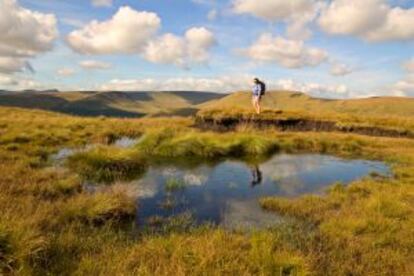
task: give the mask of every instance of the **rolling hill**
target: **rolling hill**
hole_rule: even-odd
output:
[[[212,100],[218,99],[225,96],[224,94],[213,93],[209,92],[183,92],[179,91],[165,92],[40,92],[30,91],[28,92],[6,92],[0,93],[0,106],[6,106],[39,109],[83,116],[93,116],[128,117],[187,115],[194,114],[197,110],[196,105]]]
[[[159,92],[69,92],[39,91],[13,92],[1,91],[0,96],[0,106],[7,106],[46,110],[81,116],[93,116],[126,117],[186,116],[213,110],[228,113],[243,111],[248,113],[252,113],[250,92],[238,92],[230,94],[223,94],[208,92],[187,92],[181,91]],[[380,97],[361,99],[338,100],[315,98],[303,93],[287,91],[269,91],[263,99],[263,107],[268,110],[275,111],[281,111],[285,114],[293,113],[305,115],[316,115],[320,118],[325,118],[341,116],[366,117],[385,117],[389,119],[393,117],[412,119],[414,115],[414,98]]]
[[[196,124],[203,128],[210,128],[229,129],[251,125],[260,127],[269,126],[284,130],[303,131],[332,131],[351,132],[376,136],[403,137],[414,138],[414,98],[376,97],[361,99],[354,99],[340,100],[315,98],[299,92],[279,91],[273,91],[267,93],[263,100],[263,112],[259,115],[254,114],[251,104],[251,94],[246,92],[237,92],[222,98],[203,103],[198,105],[199,111],[196,115]]]
[[[268,91],[263,99],[262,104],[265,109],[324,115],[340,114],[356,116],[360,115],[369,116],[389,116],[414,117],[414,98],[384,97],[376,97],[360,99],[351,99],[341,100],[314,98],[304,93],[287,91]],[[214,109],[217,110],[236,110],[251,109],[251,97],[249,93],[245,92],[236,92],[225,97],[213,100],[197,105],[202,111]]]

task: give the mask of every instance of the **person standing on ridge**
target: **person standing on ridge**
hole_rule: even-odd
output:
[[[253,92],[252,99],[252,103],[255,110],[257,114],[260,114],[261,110],[260,102],[266,91],[266,87],[265,83],[257,78],[254,78],[254,84],[252,92]]]

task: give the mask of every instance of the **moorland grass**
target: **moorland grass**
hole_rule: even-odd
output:
[[[0,218],[0,268],[2,274],[77,275],[111,274],[130,275],[185,275],[194,274],[215,275],[219,274],[248,275],[353,275],[410,275],[414,268],[414,141],[410,139],[383,138],[334,133],[308,133],[278,132],[272,129],[257,130],[252,128],[226,133],[217,133],[192,129],[190,119],[129,119],[83,118],[64,116],[52,113],[19,109],[0,108],[0,207],[2,211]],[[136,200],[121,192],[104,192],[89,194],[83,189],[81,177],[89,177],[78,164],[83,164],[91,173],[100,168],[118,168],[118,164],[128,164],[142,158],[149,164],[159,157],[238,157],[267,154],[278,150],[289,152],[315,152],[339,155],[345,157],[372,159],[386,161],[392,168],[392,177],[372,175],[344,187],[336,185],[324,196],[306,196],[294,199],[266,198],[261,202],[264,207],[296,219],[289,223],[273,229],[245,234],[214,228],[207,228],[151,233],[138,235],[125,224],[133,224]],[[63,147],[76,147],[94,143],[103,144],[97,149],[82,153],[69,169],[51,166],[48,156]],[[134,148],[125,150],[108,145],[107,135],[136,137],[144,134],[145,139]]]
[[[78,153],[68,158],[67,163],[70,168],[78,172],[80,176],[90,181],[93,181],[99,183],[108,183],[113,182],[118,179],[132,179],[136,178],[145,171],[147,165],[146,162],[139,153],[126,149],[121,149],[105,146],[100,146],[87,152]]]
[[[358,113],[345,113],[327,112],[322,110],[314,111],[289,109],[291,110],[280,110],[273,108],[264,108],[261,114],[257,115],[252,113],[250,108],[223,108],[219,109],[211,107],[202,109],[196,114],[196,122],[201,125],[206,122],[213,121],[216,125],[229,120],[236,120],[244,122],[254,122],[259,123],[274,120],[286,121],[293,120],[300,120],[322,122],[333,122],[337,128],[345,130],[360,127],[365,127],[376,128],[380,130],[388,130],[403,134],[409,132],[414,133],[414,120],[413,116],[395,116],[388,114],[383,114],[379,113],[374,115],[370,115]]]

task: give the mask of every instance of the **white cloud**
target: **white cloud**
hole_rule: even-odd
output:
[[[5,74],[12,74],[17,72],[21,72],[25,70],[32,72],[34,71],[30,64],[27,60],[23,58],[9,57],[1,57],[0,55],[0,73]]]
[[[170,63],[175,64],[179,66],[184,66],[185,46],[185,42],[179,37],[172,34],[166,34],[151,41],[150,41],[148,45],[145,50],[144,55],[145,59],[154,63]]]
[[[211,21],[213,21],[217,18],[218,14],[218,11],[215,9],[213,9],[209,11],[207,15],[207,19]]]
[[[393,85],[391,89],[394,96],[407,96],[414,97],[414,58],[413,58],[402,64],[403,69],[406,71],[406,75],[399,81]]]
[[[290,40],[279,36],[275,37],[268,33],[266,33],[261,35],[257,41],[247,49],[241,51],[253,60],[260,62],[275,63],[287,68],[299,68],[307,66],[317,66],[326,60],[328,56],[327,52],[321,49],[309,47],[305,46],[303,41],[299,40]]]
[[[298,39],[308,39],[312,34],[311,30],[306,26],[317,17],[319,11],[324,4],[316,0],[295,0],[291,1],[281,0],[263,0],[259,1],[255,0],[234,0],[232,6],[233,13],[242,14],[247,14],[272,22],[283,22],[287,23],[287,33],[288,37]]]
[[[215,38],[213,33],[205,28],[201,27],[199,28],[192,28],[186,31],[185,36],[186,42],[187,40],[188,53],[190,60],[202,63],[208,60],[208,51],[216,42]]]
[[[79,64],[82,68],[92,70],[96,69],[97,70],[101,69],[101,70],[105,69],[109,69],[113,66],[109,63],[93,60],[85,60],[80,62],[79,63]]]
[[[173,64],[185,68],[193,64],[207,63],[209,56],[208,50],[215,44],[214,34],[203,27],[195,27],[188,29],[183,37],[168,33],[157,36],[157,32],[161,25],[161,19],[154,13],[136,11],[128,7],[121,7],[115,15],[110,20],[102,22],[94,21],[88,24],[84,28],[72,32],[68,35],[67,40],[70,46],[76,51],[82,54],[134,54],[142,56],[146,60],[154,63],[167,64]]]
[[[178,91],[176,90],[203,91],[229,92],[238,90],[249,87],[252,77],[243,77],[221,76],[223,77],[211,78],[201,78],[189,77],[183,78],[155,79],[154,78],[125,80],[115,79],[99,87],[102,90],[136,91]]]
[[[33,11],[20,7],[15,0],[2,0],[0,3],[0,56],[6,56],[29,57],[34,56],[39,53],[51,50],[54,42],[58,35],[55,16],[51,14],[45,14]]]
[[[406,76],[404,79],[403,79],[397,82],[393,87],[392,91],[393,95],[398,96],[407,96],[414,97],[414,74]]]
[[[17,80],[16,80],[12,77],[8,75],[4,75],[0,74],[0,85],[5,86],[13,86],[18,84]]]
[[[151,12],[139,11],[134,10],[126,6],[120,8],[118,11],[110,20],[101,22],[94,20],[81,29],[71,32],[67,37],[67,42],[72,49],[82,54],[133,54],[141,52],[145,47],[148,41],[155,35],[161,24],[161,20],[157,14]]]
[[[92,5],[98,7],[111,7],[112,5],[112,0],[92,0]]]
[[[62,68],[58,70],[57,71],[56,73],[60,76],[67,77],[71,76],[75,74],[75,71],[73,69],[69,68]]]
[[[409,73],[414,73],[414,58],[411,58],[411,59],[403,64],[403,68]]]
[[[259,1],[255,0],[234,0],[233,3],[233,12],[240,14],[248,14],[270,21],[277,21],[286,20],[292,18],[292,16],[300,14],[305,14],[313,10],[314,5],[314,1],[310,0],[296,0],[292,1],[280,0],[263,0]]]
[[[192,77],[180,78],[158,79],[153,78],[124,80],[116,79],[110,81],[98,87],[100,90],[111,91],[115,90],[122,91],[174,91],[179,90],[202,91],[225,92],[226,93],[250,89],[253,76],[249,75],[228,75],[212,78],[204,78]],[[265,80],[269,90],[284,90],[304,92],[317,97],[338,98],[345,98],[349,96],[350,92],[347,86],[343,84],[329,85],[314,83],[302,83],[290,79],[272,80]]]
[[[331,66],[330,71],[331,75],[336,76],[344,76],[352,73],[352,69],[348,66],[346,64],[338,63],[334,62]]]
[[[347,86],[343,84],[332,85],[328,85],[316,83],[305,83],[294,81],[291,79],[283,79],[276,82],[275,87],[278,89],[303,92],[311,95],[315,97],[332,98],[344,98],[349,97],[350,92]]]
[[[22,76],[15,75],[13,76],[0,74],[0,84],[2,87],[2,89],[9,89],[15,91],[23,90],[38,89],[45,89],[46,87],[35,80]]]
[[[384,0],[333,0],[322,12],[318,22],[322,29],[328,33],[340,35],[355,35],[367,41],[375,42],[401,40],[409,40],[414,39],[414,28],[410,27],[414,25],[414,8],[408,9],[403,9],[399,7],[392,7]]]
[[[53,48],[53,44],[58,35],[55,16],[51,14],[45,14],[33,11],[20,7],[16,0],[0,0],[0,73],[7,74],[11,74],[24,71],[34,72],[34,71],[28,60],[28,59]]]
[[[199,28],[192,28],[186,31],[184,38],[168,33],[155,39],[150,41],[144,52],[143,57],[147,60],[154,63],[173,64],[182,67],[187,67],[194,63],[198,64],[207,62],[209,57],[208,51],[215,43],[215,39],[213,33],[203,27]]]

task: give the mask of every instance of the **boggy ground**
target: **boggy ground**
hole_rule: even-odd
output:
[[[335,113],[313,113],[306,111],[287,111],[271,109],[265,109],[260,115],[252,114],[251,109],[203,109],[196,114],[195,119],[195,126],[204,129],[214,129],[220,131],[225,131],[234,130],[245,125],[261,128],[273,127],[280,131],[316,131],[353,133],[371,136],[392,137],[401,137],[414,138],[414,121],[412,116],[406,116],[372,115],[368,116],[359,114],[355,115]]]
[[[256,129],[246,126],[227,133],[219,133],[194,129],[192,119],[119,119],[70,117],[46,112],[9,108],[0,108],[0,206],[2,213],[0,220],[0,270],[5,274],[109,275],[113,274],[128,275],[219,275],[409,275],[413,271],[414,235],[414,144],[413,139],[371,137],[331,132],[280,132],[272,128]],[[346,187],[335,185],[324,196],[306,196],[296,199],[266,198],[261,201],[263,207],[290,216],[292,220],[276,228],[248,233],[232,232],[208,226],[182,228],[179,221],[166,226],[162,232],[138,234],[134,226],[135,200],[116,184],[110,191],[91,194],[83,190],[82,179],[110,182],[129,177],[131,172],[144,170],[152,163],[191,157],[212,160],[216,158],[241,158],[252,160],[278,151],[326,153],[349,157],[383,160],[392,166],[393,178],[373,174]],[[48,157],[63,147],[81,147],[88,144],[101,144],[92,150],[79,153],[70,158],[64,167],[53,166]],[[142,141],[135,147],[126,149],[116,148],[110,144],[119,136],[139,137],[143,135]]]

